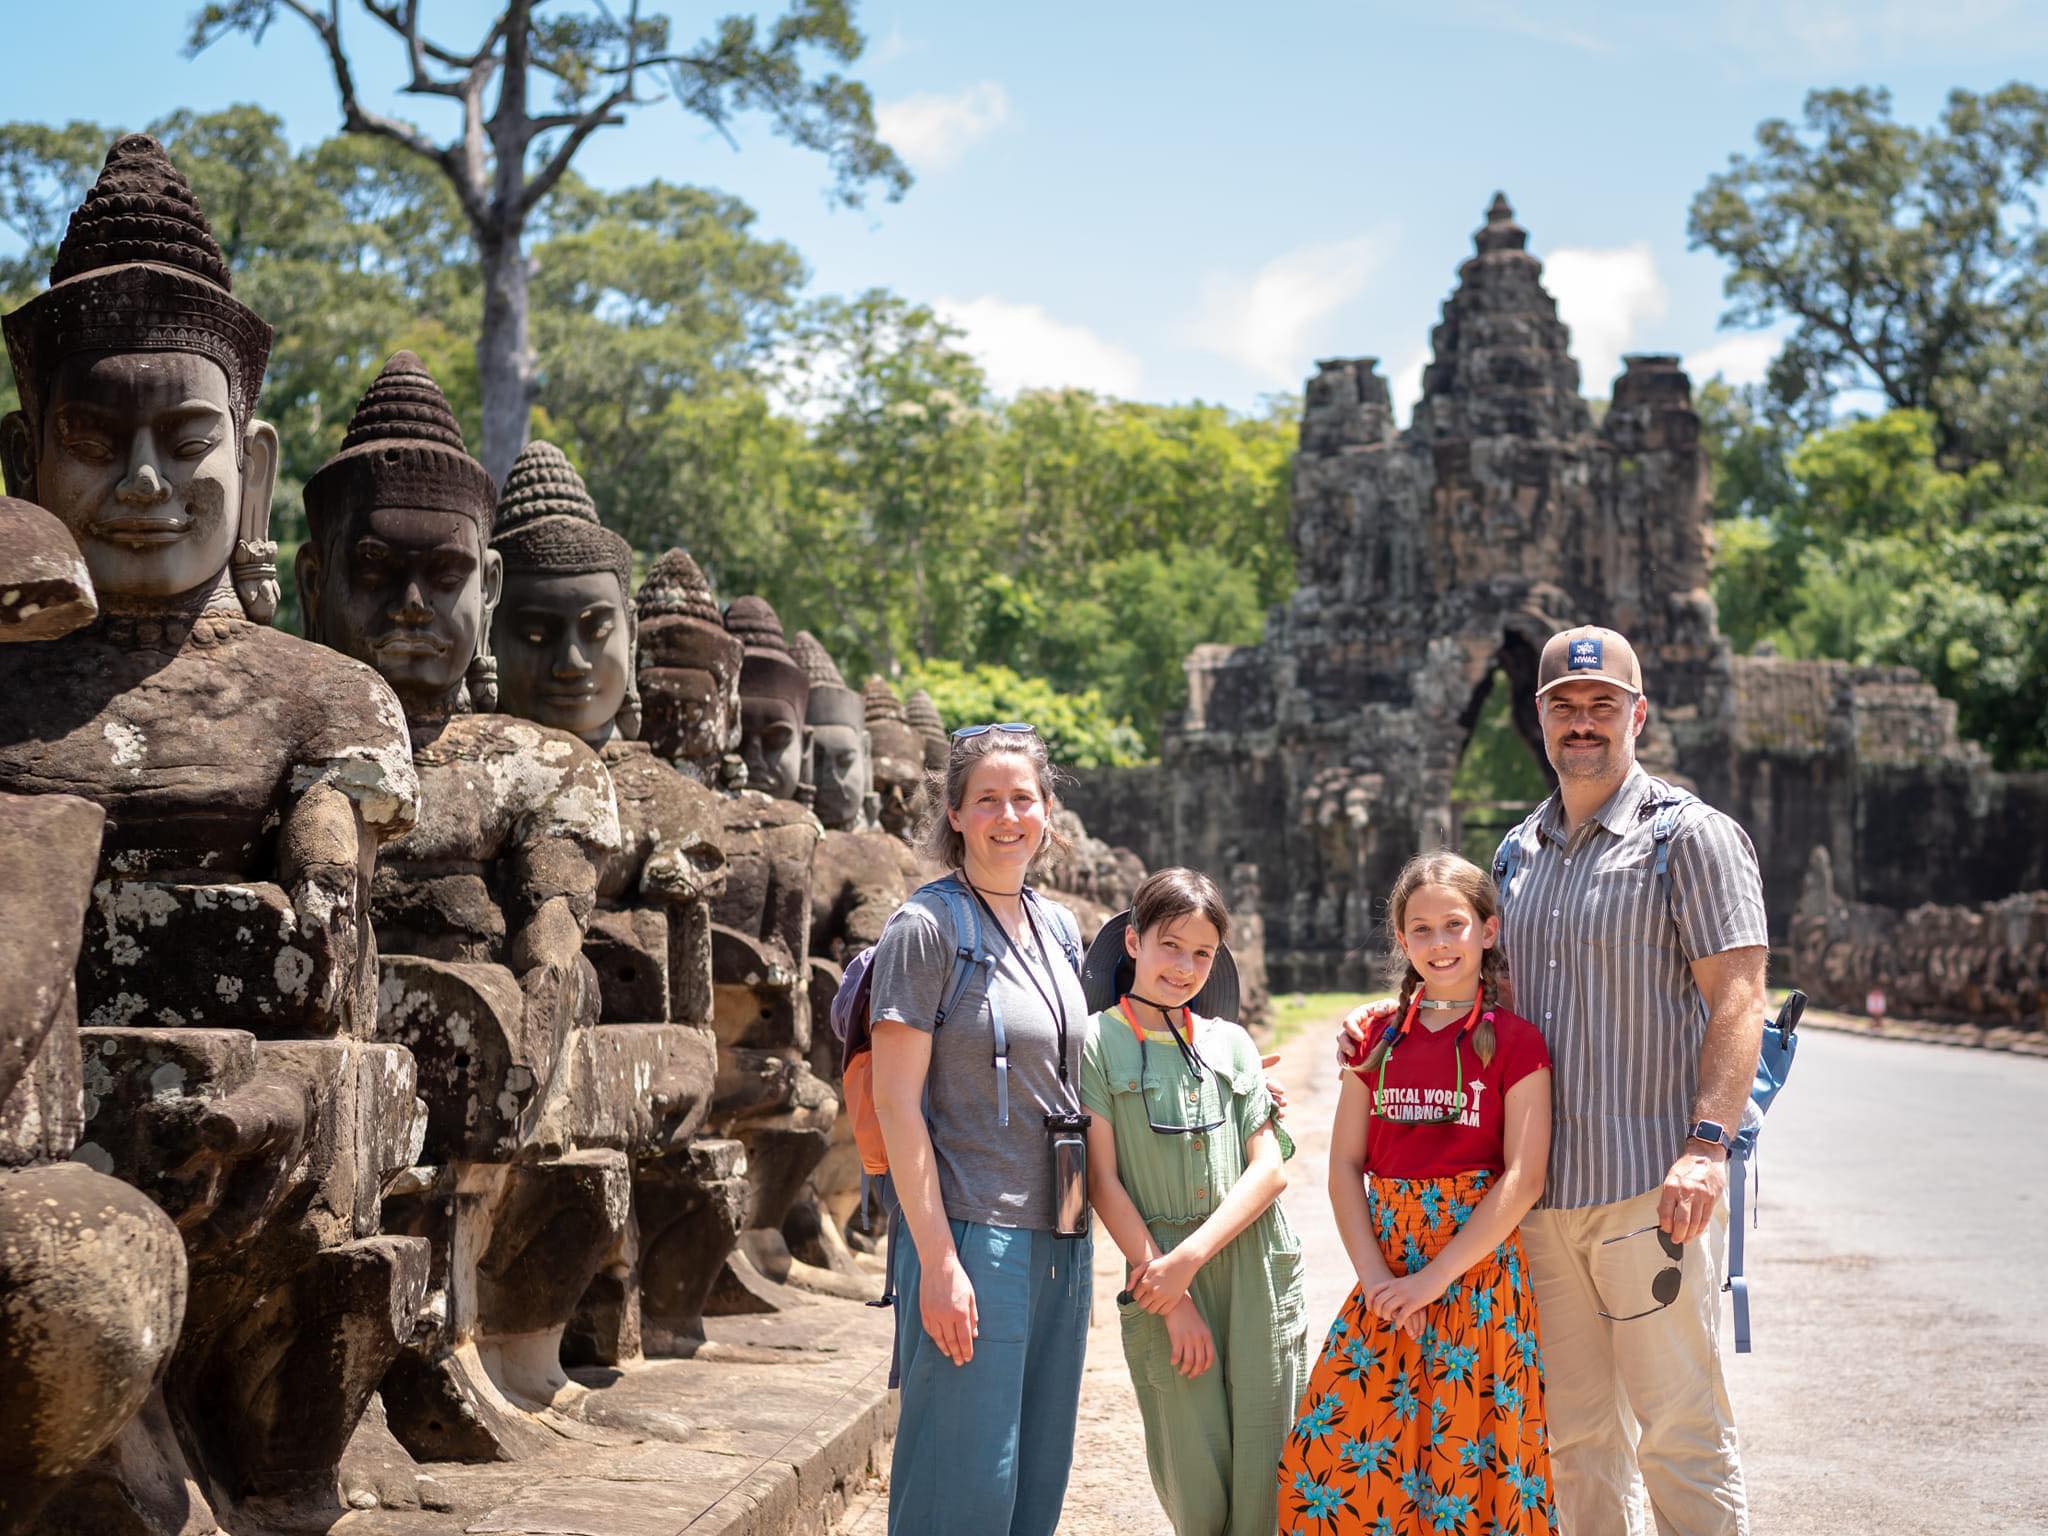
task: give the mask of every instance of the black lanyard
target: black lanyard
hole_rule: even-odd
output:
[[[1036,921],[1030,896],[1020,889],[1020,907],[1034,943],[1048,968],[1048,978],[1053,984],[1050,996],[1040,984],[1029,960],[1016,944],[1009,943],[1025,976],[1056,1021],[1058,1047],[1058,1077],[1063,1084],[1069,1083],[1068,1054],[1068,1019],[1057,977],[1051,972],[1049,949]],[[962,877],[988,917],[1009,942],[1009,936],[992,908],[980,891]]]

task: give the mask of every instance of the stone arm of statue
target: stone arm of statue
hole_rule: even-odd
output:
[[[359,805],[331,783],[317,783],[292,803],[279,833],[278,877],[297,914],[299,941],[313,964],[308,987],[313,1000],[314,1018],[346,1034],[366,959],[366,931],[362,916],[378,840],[367,830]]]
[[[524,993],[529,1019],[549,1019],[558,1038],[579,1022],[595,1022],[596,1004],[595,976],[582,955],[583,940],[594,907],[598,876],[593,854],[574,837],[558,833],[538,837],[515,850],[506,904],[508,928],[506,958]]]

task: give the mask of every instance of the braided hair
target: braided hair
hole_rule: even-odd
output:
[[[1499,894],[1490,873],[1457,854],[1445,851],[1414,856],[1399,872],[1387,902],[1386,929],[1388,955],[1387,980],[1399,990],[1399,1006],[1393,1020],[1375,1037],[1357,1070],[1363,1073],[1375,1072],[1393,1048],[1395,1031],[1423,980],[1401,943],[1407,904],[1417,890],[1441,887],[1465,902],[1481,925],[1500,914]],[[1496,1032],[1485,1003],[1502,1004],[1508,977],[1505,951],[1498,942],[1482,950],[1480,973],[1480,1017],[1472,1042],[1482,1064],[1490,1061],[1496,1048]]]

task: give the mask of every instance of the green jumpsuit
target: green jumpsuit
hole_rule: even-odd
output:
[[[1149,1466],[1157,1494],[1178,1536],[1271,1536],[1277,1526],[1277,1467],[1306,1377],[1305,1310],[1299,1242],[1277,1200],[1194,1277],[1189,1293],[1215,1340],[1216,1362],[1192,1381],[1174,1370],[1165,1320],[1129,1302],[1119,1307],[1123,1345],[1142,1415]],[[1143,1048],[1123,1012],[1111,1008],[1092,1020],[1082,1060],[1081,1096],[1088,1111],[1107,1118],[1114,1133],[1119,1178],[1162,1250],[1171,1251],[1214,1211],[1247,1166],[1246,1143],[1271,1120],[1284,1156],[1293,1156],[1294,1144],[1277,1122],[1254,1042],[1235,1022],[1195,1018],[1195,1049],[1210,1069],[1197,1080],[1165,1031],[1152,1032]],[[1150,1126],[1201,1126],[1221,1122],[1202,1134],[1161,1134]]]

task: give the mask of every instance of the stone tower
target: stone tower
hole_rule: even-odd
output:
[[[1492,687],[1511,687],[1517,727],[1543,762],[1532,697],[1540,645],[1556,629],[1592,621],[1622,630],[1639,647],[1656,713],[1642,752],[1653,771],[1677,772],[1711,795],[1728,781],[1729,659],[1707,591],[1706,476],[1688,382],[1673,356],[1630,357],[1596,428],[1557,311],[1506,198],[1496,195],[1433,333],[1433,355],[1410,429],[1396,433],[1388,390],[1372,359],[1324,361],[1308,385],[1295,470],[1291,532],[1301,584],[1255,647],[1202,647],[1189,658],[1190,706],[1163,742],[1164,796],[1173,821],[1160,840],[1188,862],[1219,870],[1252,858],[1264,865],[1266,939],[1276,987],[1359,980],[1383,893],[1411,852],[1449,841],[1452,775]]]

